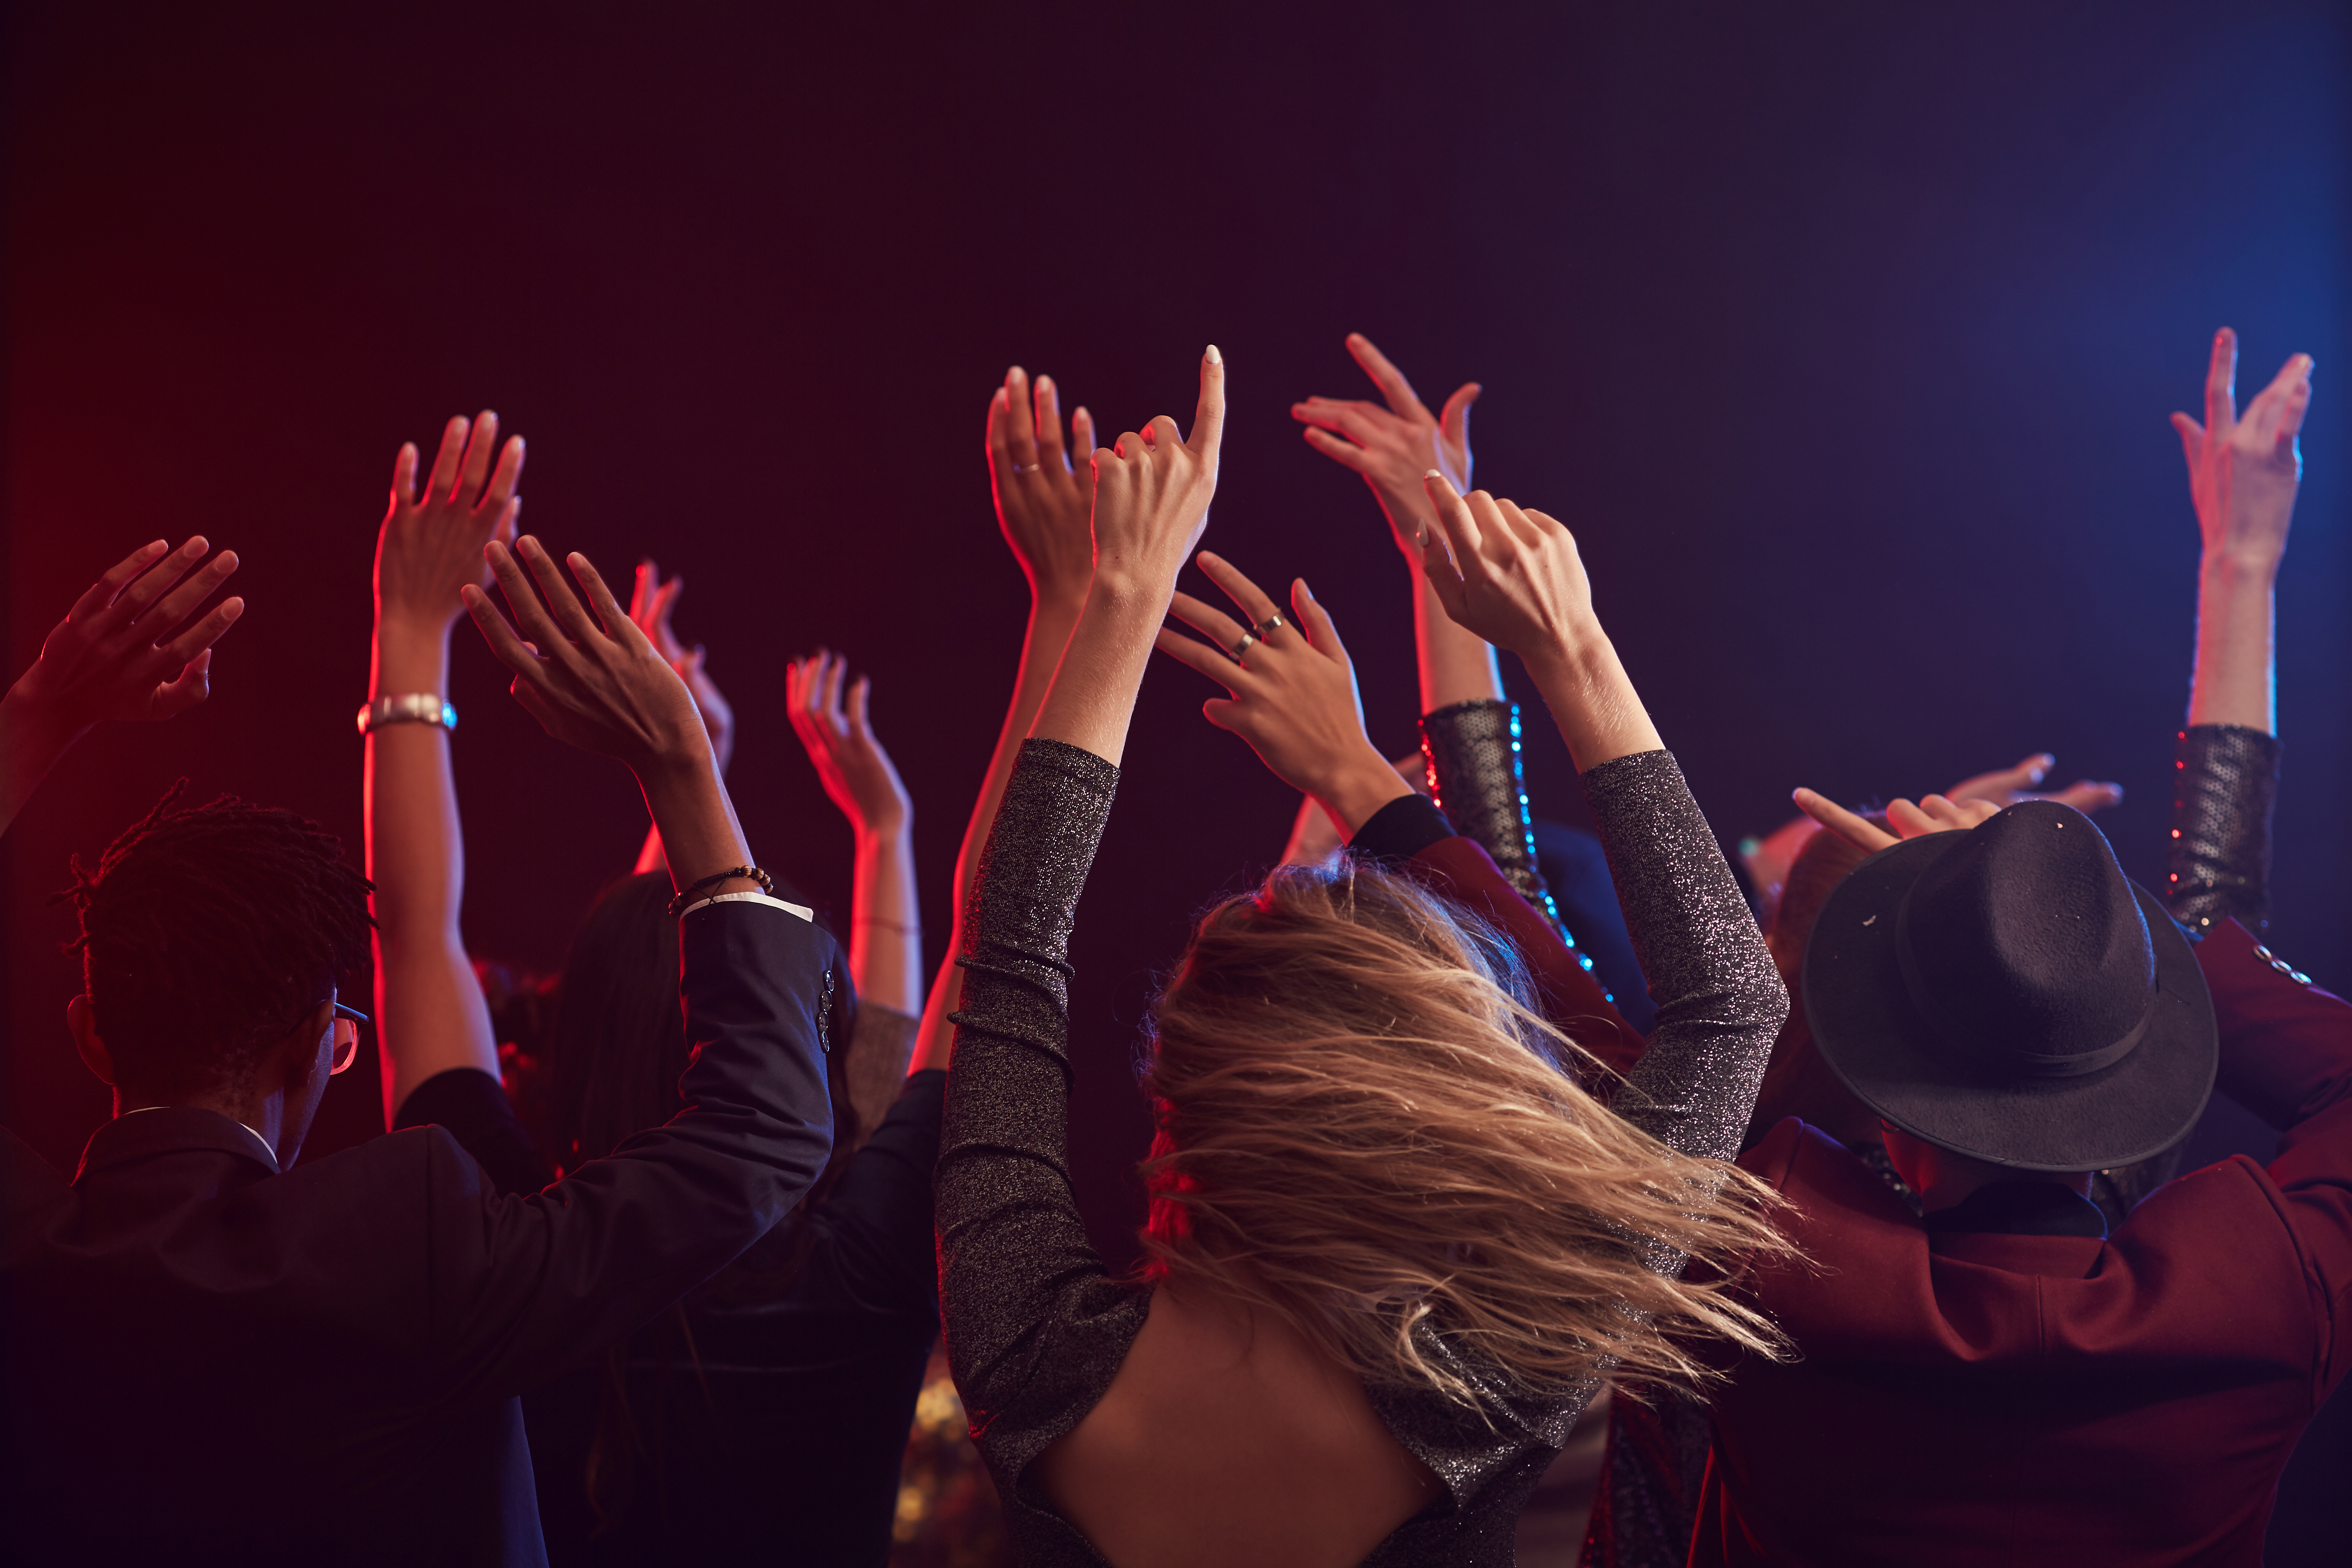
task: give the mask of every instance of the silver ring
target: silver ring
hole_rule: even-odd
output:
[[[1280,613],[1276,611],[1253,629],[1261,639],[1267,637],[1286,624]]]
[[[1248,648],[1262,639],[1256,627],[1253,627],[1244,631],[1234,646],[1229,651],[1231,656],[1237,663],[1241,661]]]
[[[1016,474],[1040,470],[1042,466],[1039,462],[1027,465],[1015,465],[1012,471]]]

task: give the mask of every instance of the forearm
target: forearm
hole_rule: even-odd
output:
[[[1460,702],[1502,699],[1505,694],[1494,647],[1478,636],[1455,623],[1447,614],[1418,562],[1408,562],[1415,584],[1414,621],[1422,712],[1426,714]]]
[[[1034,722],[1084,605],[1084,594],[1041,593],[1034,596],[1012,699],[958,855],[950,939],[922,1011],[922,1029],[909,1071],[948,1067],[955,1032],[948,1016],[960,1005],[962,973],[955,961],[964,946],[966,911],[983,851],[1022,744]]]
[[[1554,717],[1580,774],[1621,757],[1664,749],[1664,743],[1608,638],[1596,626],[1586,636],[1524,661]]]
[[[910,826],[902,824],[894,830],[861,835],[856,849],[850,968],[859,997],[902,1014],[917,1014],[923,1005],[919,911],[916,891]]]
[[[2233,725],[2275,734],[2274,671],[2274,585],[2278,562],[2266,557],[2247,558],[2210,552],[2200,566],[2195,665],[2188,721],[2191,725]]]
[[[37,711],[13,690],[0,703],[0,833],[4,833],[60,756],[79,737],[79,731],[48,714]]]
[[[1693,800],[1670,753],[1654,750],[1585,770],[1583,787],[1652,994],[1658,1001],[1658,1029],[1613,1109],[1683,1152],[1727,1161],[1737,1156],[1773,1044],[1789,1009],[1787,991],[1707,824]]]
[[[1171,595],[1163,584],[1098,573],[1028,738],[1053,741],[1085,751],[1116,767],[1119,763],[1142,678],[1153,647],[1153,638],[1167,612]]]
[[[407,722],[373,729],[364,742],[366,867],[376,886],[371,902],[376,919],[374,1000],[386,1125],[410,1090],[440,1072],[461,1067],[498,1073],[496,1045],[486,1004],[474,977],[458,927],[463,887],[463,847],[451,765],[449,731],[437,725]],[[446,693],[447,636],[445,628],[381,626],[376,636],[371,697],[413,692]]]

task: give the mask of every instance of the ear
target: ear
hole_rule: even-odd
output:
[[[289,1090],[307,1084],[314,1075],[323,1079],[331,1064],[332,1044],[328,1036],[335,1016],[332,999],[320,1003],[308,1013],[282,1044],[282,1080]]]
[[[110,1086],[118,1082],[110,1054],[97,1032],[93,1005],[86,993],[72,998],[68,1006],[68,1024],[80,1058],[95,1076]]]

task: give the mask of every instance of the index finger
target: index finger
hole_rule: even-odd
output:
[[[1202,362],[1200,395],[1194,422],[1187,444],[1195,452],[1213,459],[1219,452],[1225,409],[1224,371],[1221,353],[1213,342],[1206,347]]]
[[[84,618],[110,605],[124,585],[150,568],[169,551],[167,541],[159,539],[141,547],[109,569],[74,605],[71,613],[72,616]]]
[[[2206,426],[2210,434],[2224,434],[2235,421],[2234,374],[2237,344],[2234,331],[2225,326],[2217,333],[2210,363],[2206,389]]]
[[[1895,837],[1809,788],[1799,787],[1792,793],[1792,801],[1807,816],[1857,847],[1872,854],[1900,842]]]
[[[1368,338],[1360,333],[1349,333],[1345,344],[1360,365],[1381,390],[1392,412],[1402,416],[1426,415],[1426,410],[1402,373],[1382,355]]]

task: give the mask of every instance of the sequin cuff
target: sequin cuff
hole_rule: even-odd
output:
[[[2273,814],[2282,746],[2274,736],[2254,728],[2204,724],[2182,731],[2178,737],[2173,828],[2166,896],[2170,911],[2189,931],[2203,934],[2222,920],[2234,918],[2258,933],[2267,922]]]
[[[1436,801],[1455,832],[1481,846],[1516,891],[1567,937],[1557,908],[1538,866],[1522,772],[1520,720],[1517,704],[1503,700],[1475,700],[1446,706],[1424,716],[1421,722],[1423,748]]]

